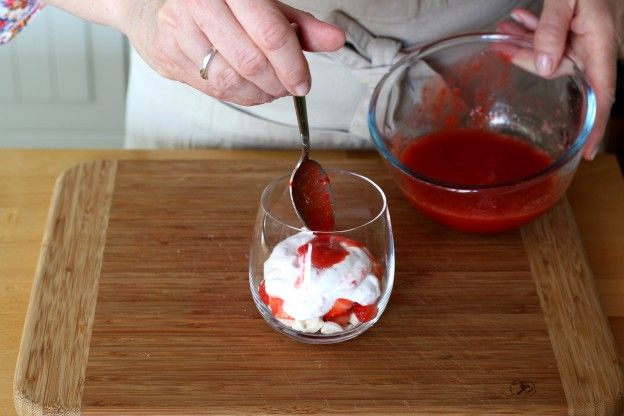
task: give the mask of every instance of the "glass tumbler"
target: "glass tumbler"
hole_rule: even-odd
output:
[[[250,249],[249,282],[254,301],[261,315],[272,328],[293,339],[311,344],[326,344],[340,342],[356,337],[374,325],[383,313],[392,291],[395,267],[393,234],[385,195],[379,186],[366,177],[346,171],[326,169],[332,188],[336,226],[333,232],[312,232],[305,228],[294,211],[289,192],[289,176],[282,176],[269,183],[262,193]],[[358,303],[355,299],[368,299]]]

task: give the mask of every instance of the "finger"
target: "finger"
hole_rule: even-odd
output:
[[[306,95],[310,89],[311,81],[308,65],[297,36],[290,23],[272,0],[225,0],[232,12],[270,62],[278,78],[291,94],[301,96]]]
[[[159,15],[159,24],[174,30],[159,30],[156,36],[152,41],[152,53],[143,55],[147,62],[162,76],[169,79],[182,82],[206,94],[222,100],[244,105],[252,105],[272,101],[274,97],[266,93],[250,82],[239,76],[223,59],[216,55],[210,63],[208,70],[209,81],[202,79],[199,73],[199,67],[194,58],[190,59],[188,55],[194,55],[203,56],[205,52],[198,52],[210,46],[204,35],[195,38],[198,42],[185,43],[185,49],[181,47],[173,33],[182,28],[184,21],[183,16],[176,12],[175,8],[163,9]],[[194,24],[185,26],[185,30],[195,26]]]
[[[176,17],[178,20],[175,24],[176,30],[172,31],[175,35],[176,41],[180,49],[190,62],[196,63],[195,64],[198,69],[202,65],[203,59],[209,51],[212,46],[205,35],[199,28],[188,14],[182,14]],[[174,22],[169,25],[173,26]]]
[[[275,98],[258,87],[248,80],[240,76],[218,52],[210,62],[207,71],[206,79],[202,79],[199,74],[196,64],[185,57],[180,64],[182,75],[182,81],[199,90],[217,99],[247,106],[270,102]]]
[[[570,4],[570,0],[545,0],[541,16],[537,27],[535,31],[534,42],[534,47],[536,55],[536,67],[540,75],[547,76],[551,74],[557,67],[564,52],[567,40],[568,32],[573,15],[573,8]]]
[[[606,64],[606,60],[600,63],[594,63],[590,62],[587,64],[589,81],[593,88],[596,96],[596,116],[594,126],[588,138],[583,151],[583,156],[588,160],[592,160],[596,154],[600,143],[604,135],[610,115],[610,111],[614,101],[615,81],[616,76],[615,66]],[[604,56],[603,59],[609,59]]]
[[[523,26],[513,21],[502,21],[497,24],[496,28],[498,32],[511,35],[522,36],[529,36],[532,32],[527,29]]]
[[[522,25],[527,29],[534,32],[537,28],[539,23],[539,19],[531,12],[525,9],[519,8],[515,8],[510,12],[510,16],[513,20]]]
[[[596,97],[596,117],[594,125],[583,151],[583,156],[589,160],[593,160],[606,129],[615,95],[617,48],[617,31],[610,10],[605,3],[591,2],[580,5],[578,15],[572,22],[572,29],[575,34],[572,43],[574,52],[582,64]],[[600,25],[595,24],[600,21]]]
[[[317,19],[311,14],[292,7],[282,3],[278,3],[277,6],[290,23],[296,23],[299,27],[299,39],[304,50],[315,52],[329,52],[334,51],[344,46],[346,35],[344,31],[338,27]]]
[[[220,58],[218,50],[215,56],[211,59],[208,69],[222,66],[224,67],[212,74],[210,79],[211,71],[207,71],[207,77],[208,83],[203,80],[195,79],[195,83],[199,85],[201,90],[216,98],[222,99],[244,105],[253,105],[271,101],[276,98],[287,95],[287,91],[282,88],[278,94],[274,96],[261,89],[250,81],[243,78],[221,57]],[[193,32],[194,37],[188,36],[181,32],[177,39],[178,45],[188,59],[188,64],[195,64],[195,72],[189,72],[200,77],[199,72],[200,65],[211,47],[207,39],[197,26],[193,24],[184,32],[188,33]],[[239,85],[243,87],[235,90]],[[234,96],[239,97],[232,101]],[[228,68],[224,68],[227,64]]]
[[[198,28],[223,57],[241,76],[250,81],[272,96],[280,96],[285,95],[285,89],[264,53],[258,47],[241,26],[226,4],[221,1],[211,0],[205,9],[210,12],[195,13],[192,17]]]
[[[594,126],[586,143],[583,151],[583,155],[586,159],[591,160],[595,157],[599,145],[605,133],[615,95],[616,73],[616,67],[614,63],[616,61],[617,53],[616,49],[603,44],[587,52],[584,57],[587,76],[596,96],[596,116]]]
[[[160,31],[153,40],[154,45],[158,45],[152,49],[152,54],[147,54],[144,58],[153,69],[160,75],[165,78],[173,80],[179,80],[182,73],[180,63],[186,61],[186,57],[179,47],[174,37],[166,35]]]

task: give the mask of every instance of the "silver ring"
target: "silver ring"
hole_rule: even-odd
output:
[[[208,75],[207,70],[210,63],[214,57],[216,55],[217,51],[214,47],[211,47],[203,59],[202,64],[200,68],[200,76],[201,78],[206,80],[208,79]]]

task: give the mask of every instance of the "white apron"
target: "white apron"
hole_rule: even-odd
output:
[[[336,24],[346,31],[348,46],[335,53],[306,53],[312,76],[312,87],[307,99],[312,144],[313,148],[369,148],[373,146],[367,129],[366,116],[369,99],[375,85],[388,68],[401,57],[404,49],[456,34],[492,30],[497,22],[508,17],[510,10],[515,7],[527,7],[538,13],[542,2],[534,0],[287,0],[287,4],[309,11],[319,18]],[[135,148],[255,147],[260,148],[291,148],[300,146],[292,97],[284,97],[271,103],[250,107],[244,107],[218,101],[186,85],[160,77],[132,49],[126,113],[126,147]]]

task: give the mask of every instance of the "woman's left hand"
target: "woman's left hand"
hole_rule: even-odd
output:
[[[543,10],[539,18],[526,9],[514,9],[510,15],[513,20],[499,23],[498,28],[502,33],[534,35],[534,61],[538,73],[545,76],[552,74],[558,67],[564,53],[570,54],[585,73],[596,95],[597,109],[595,124],[583,150],[584,159],[592,160],[595,156],[600,142],[604,134],[615,95],[616,67],[618,53],[622,54],[622,33],[624,29],[624,0],[544,0]]]

